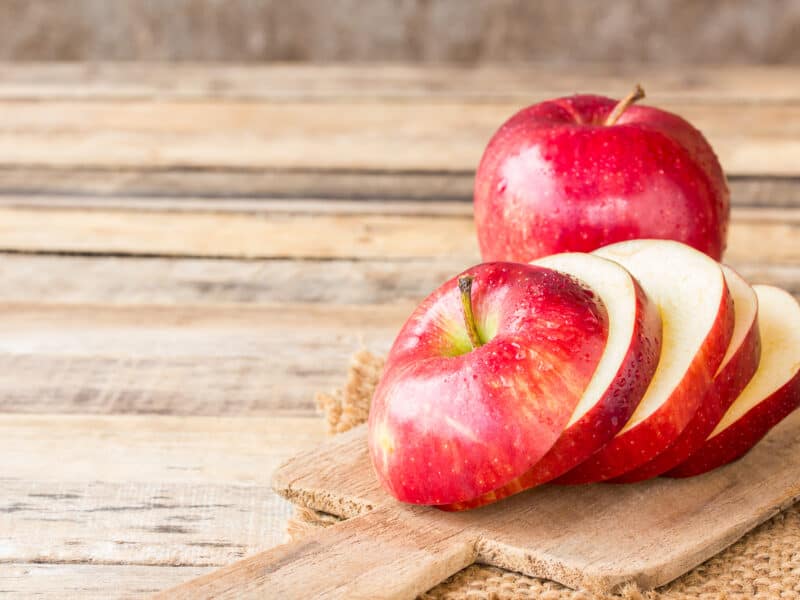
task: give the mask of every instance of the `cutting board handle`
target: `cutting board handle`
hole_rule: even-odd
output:
[[[465,534],[453,536],[453,528],[437,525],[436,519],[427,518],[413,507],[401,511],[395,506],[390,508],[378,508],[364,514],[309,534],[301,539],[255,555],[164,592],[156,597],[175,599],[230,598],[265,597],[287,599],[333,598],[352,599],[413,599],[443,580],[474,562],[476,555],[476,540]]]

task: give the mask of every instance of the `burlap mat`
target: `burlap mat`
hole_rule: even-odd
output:
[[[800,503],[764,523],[733,545],[677,580],[655,591],[643,593],[634,587],[625,588],[615,599],[669,599],[800,598]],[[550,600],[587,600],[597,596],[571,590],[556,583],[482,565],[472,565],[421,596],[422,600],[511,600],[534,598]],[[326,415],[331,433],[343,432],[366,420],[371,397],[383,366],[383,358],[362,350],[352,357],[345,387],[330,394],[318,394],[318,402]],[[335,517],[298,507],[288,527],[289,535],[295,539],[339,520]]]

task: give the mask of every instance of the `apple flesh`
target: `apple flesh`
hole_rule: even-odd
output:
[[[569,421],[602,356],[608,333],[606,309],[591,291],[572,278],[552,270],[529,265],[506,263],[482,264],[449,281],[422,302],[402,328],[388,356],[384,372],[373,397],[369,419],[369,447],[372,463],[382,485],[397,499],[408,503],[440,505],[470,500],[502,486],[524,473],[550,450]]]
[[[731,341],[711,387],[695,415],[676,441],[667,449],[648,462],[614,480],[615,482],[628,483],[639,481],[657,476],[677,466],[703,445],[706,439],[722,418],[724,414],[754,375],[759,364],[761,348],[757,316],[758,312],[758,300],[754,290],[743,278],[724,264],[722,269],[734,303],[734,328]]]
[[[658,364],[661,346],[661,319],[658,309],[627,270],[615,262],[590,254],[566,253],[539,259],[535,265],[552,269],[578,279],[598,295],[608,313],[608,339],[596,370],[559,438],[550,450],[528,471],[504,486],[469,501],[440,507],[449,510],[464,510],[488,504],[556,478],[584,460],[612,439],[630,417],[641,399]]]
[[[638,280],[648,295],[659,307],[662,319],[662,347],[657,368],[642,399],[630,419],[609,443],[582,463],[555,481],[559,483],[575,484],[602,481],[617,477],[647,462],[675,442],[691,420],[712,384],[713,377],[722,361],[732,336],[733,324],[733,303],[719,264],[704,254],[677,242],[661,240],[635,240],[616,244],[597,250],[595,254],[622,264]]]
[[[724,174],[710,145],[699,131],[679,116],[652,107],[628,105],[638,97],[632,95],[620,103],[606,97],[579,95],[542,102],[521,110],[500,127],[489,143],[477,169],[474,192],[474,213],[482,259],[526,262],[547,255],[565,252],[588,252],[611,243],[638,238],[670,239],[684,242],[719,261],[725,248],[729,214],[729,194]]]
[[[795,299],[785,291],[771,286],[755,285],[754,289],[758,297],[759,309],[758,321],[762,345],[761,361],[755,374],[741,393],[725,413],[702,447],[694,452],[685,462],[666,474],[672,477],[686,477],[701,474],[740,458],[772,428],[800,405],[800,307]]]

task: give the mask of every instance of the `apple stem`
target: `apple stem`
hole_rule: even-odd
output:
[[[628,107],[645,97],[645,92],[641,85],[637,83],[631,93],[622,100],[618,102],[606,119],[604,123],[605,126],[611,126],[615,124]]]
[[[471,296],[473,277],[469,275],[463,275],[458,278],[458,285],[461,295],[461,301],[463,312],[464,322],[467,330],[468,336],[474,350],[483,345],[475,321]]]

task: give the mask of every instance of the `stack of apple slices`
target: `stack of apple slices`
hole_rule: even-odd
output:
[[[681,243],[662,240],[635,240],[604,247],[590,254],[570,253],[541,258],[530,265],[490,263],[476,267],[441,287],[418,308],[401,331],[387,359],[387,369],[375,393],[370,418],[370,453],[382,485],[402,501],[437,505],[446,510],[462,510],[488,504],[543,483],[634,482],[658,476],[684,477],[701,474],[739,458],[800,404],[800,307],[788,292],[769,286],[751,286],[730,268]]]

